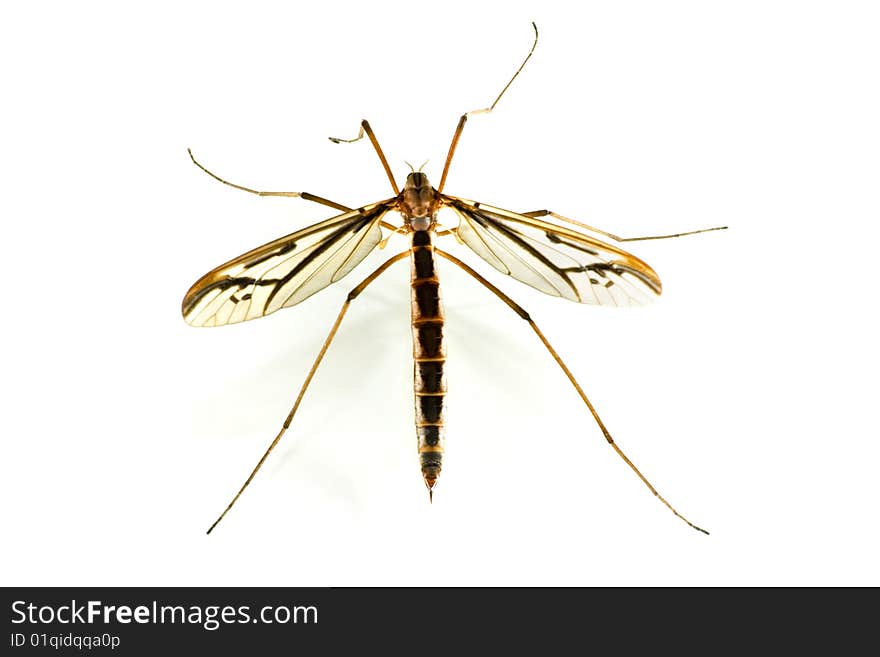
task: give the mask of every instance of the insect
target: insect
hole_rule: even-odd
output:
[[[470,116],[491,112],[530,59],[538,42],[538,30],[533,22],[535,34],[530,52],[490,106],[462,114],[454,131],[438,186],[434,189],[423,172],[410,172],[401,191],[369,122],[362,120],[358,135],[352,139],[329,138],[336,143],[369,139],[386,173],[394,193],[392,197],[355,209],[306,192],[259,191],[226,181],[202,166],[189,151],[192,161],[207,174],[228,186],[260,196],[294,197],[328,206],[342,213],[242,254],[201,277],[187,292],[182,303],[183,318],[192,326],[219,326],[255,319],[297,304],[350,273],[376,246],[384,246],[393,233],[409,236],[410,248],[389,258],[350,291],[311,368],[282,427],[238,492],[207,532],[211,532],[244,492],[290,425],[352,302],[391,265],[409,257],[411,264],[411,311],[414,363],[415,422],[421,472],[431,498],[442,467],[446,396],[444,317],[437,266],[438,257],[455,264],[496,295],[532,328],[582,399],[608,443],[665,506],[694,529],[708,534],[674,509],[619,448],[575,377],[525,310],[467,264],[435,246],[435,239],[453,236],[496,269],[544,293],[580,303],[607,305],[637,305],[661,293],[661,282],[655,271],[639,258],[595,236],[599,235],[617,242],[671,238],[726,228],[720,227],[667,235],[622,238],[550,211],[514,212],[443,193],[449,169],[464,127]],[[458,217],[458,226],[444,230],[436,221],[440,208],[450,208]],[[399,226],[385,220],[395,211],[403,219]]]

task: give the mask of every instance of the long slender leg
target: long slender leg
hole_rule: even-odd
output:
[[[453,262],[485,286],[529,324],[565,374],[587,407],[603,434],[606,440],[656,497],[675,515],[696,530],[708,534],[709,532],[693,524],[673,508],[659,493],[618,446],[600,418],[595,408],[571,372],[527,312],[504,293],[459,259],[435,247],[435,253]]]
[[[335,335],[338,330],[351,302],[371,283],[389,268],[393,264],[409,256],[411,251],[407,250],[398,254],[387,260],[350,292],[339,313],[301,388],[295,401],[280,430],[238,492],[223,512],[207,531],[208,535],[214,529],[236,502],[262,466],[285,432],[289,427],[316,372]]]
[[[196,160],[189,149],[188,150],[191,158],[196,165],[210,176],[222,183],[237,189],[261,196],[273,196],[296,197],[330,206],[343,212],[348,212],[354,209],[306,192],[282,192],[260,191],[255,190],[226,181],[207,169]],[[400,232],[403,227],[394,225],[382,220],[379,225],[389,230],[396,232]]]
[[[203,171],[213,178],[224,184],[234,188],[260,196],[292,197],[314,202],[345,212],[353,209],[346,206],[324,198],[305,192],[260,191],[256,190],[232,183],[221,178],[206,168],[196,160],[190,149],[187,149],[193,163]]]
[[[390,167],[373,131],[367,120],[362,120],[359,132],[355,138],[349,139],[345,139],[333,137],[328,138],[334,143],[353,143],[363,138],[365,134],[368,136],[379,158],[388,177],[395,194],[399,196],[400,192],[392,173]]]
[[[593,232],[599,233],[619,242],[626,242],[665,239],[691,235],[708,232],[727,229],[727,225],[672,234],[651,236],[631,237],[627,238],[618,236],[608,232],[588,225],[546,209],[520,213],[526,216],[538,218],[546,216],[551,216],[562,221],[585,228]]]
[[[460,118],[453,136],[447,156],[443,171],[437,191],[439,194],[443,190],[453,156],[462,133],[466,122],[471,115],[489,113],[493,110],[504,94],[522,70],[534,52],[538,39],[538,30],[536,24],[532,22],[535,33],[534,41],[529,52],[517,70],[498,95],[490,106],[480,109],[472,110],[463,114]]]

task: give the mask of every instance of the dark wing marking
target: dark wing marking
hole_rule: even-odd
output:
[[[602,305],[638,305],[661,293],[662,287],[659,277],[649,265],[623,250],[580,232],[527,216],[472,201],[444,195],[444,203],[455,210],[461,219],[457,232],[463,242],[496,269],[547,294],[577,302]]]
[[[391,199],[333,217],[254,249],[220,266],[199,279],[185,295],[182,305],[183,318],[192,326],[217,326],[255,319],[296,304],[346,275],[370,253],[381,240],[380,220],[394,205]]]

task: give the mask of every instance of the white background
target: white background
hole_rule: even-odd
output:
[[[6,585],[538,585],[880,584],[878,575],[876,250],[880,170],[880,20],[872,2],[322,3],[30,3],[5,6],[0,24],[3,88],[0,154],[4,266],[0,581]],[[458,115],[491,102],[531,44],[533,19],[542,36],[532,61],[492,115],[472,118],[463,136],[446,191],[512,209],[550,208],[620,234],[655,233],[727,224],[728,232],[632,245],[664,278],[664,295],[648,308],[625,310],[580,306],[544,296],[498,273],[453,243],[450,247],[528,308],[586,388],[620,445],[669,500],[712,536],[695,533],[665,509],[606,444],[567,381],[524,323],[461,272],[442,266],[450,338],[448,451],[433,505],[429,507],[416,456],[412,406],[407,265],[399,264],[366,292],[352,309],[291,430],[237,506],[209,538],[204,534],[273,438],[348,289],[406,241],[397,238],[342,283],[270,319],[217,329],[192,329],[180,318],[179,299],[197,276],[239,253],[333,213],[300,200],[258,198],[217,184],[189,163],[186,147],[217,173],[246,186],[313,192],[355,206],[391,195],[369,144],[332,145],[326,136],[353,136],[360,118],[369,118],[397,175],[430,157],[426,170],[436,184]]]

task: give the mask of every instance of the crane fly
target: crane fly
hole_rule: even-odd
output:
[[[609,444],[659,500],[690,527],[707,534],[673,508],[620,449],[576,379],[528,313],[512,299],[461,260],[435,246],[435,239],[453,236],[496,269],[544,293],[579,303],[616,306],[640,304],[661,293],[661,282],[655,271],[641,259],[597,237],[597,234],[616,242],[671,238],[726,228],[719,227],[665,235],[623,238],[547,210],[515,212],[443,193],[448,172],[465,125],[471,115],[491,112],[530,59],[539,39],[535,24],[531,50],[490,106],[462,114],[454,131],[438,186],[433,188],[424,172],[410,172],[401,191],[369,122],[362,120],[358,135],[351,139],[329,138],[336,143],[350,143],[368,137],[393,188],[394,196],[356,209],[306,192],[260,191],[226,181],[202,166],[189,151],[192,161],[207,174],[228,186],[260,196],[296,197],[334,208],[341,213],[240,255],[203,276],[187,292],[182,303],[183,318],[192,326],[221,326],[258,318],[297,304],[348,274],[378,246],[383,248],[393,233],[409,236],[410,248],[389,258],[350,291],[315,360],[282,427],[231,502],[208,530],[209,535],[244,492],[290,425],[315,374],[353,301],[392,265],[409,257],[411,269],[411,315],[414,367],[415,423],[421,472],[431,500],[442,466],[447,385],[445,373],[446,350],[444,314],[437,268],[438,256],[456,265],[497,296],[530,326],[578,393]],[[439,209],[449,208],[458,216],[458,226],[443,230],[436,220]],[[385,220],[394,211],[402,217],[401,226]]]

